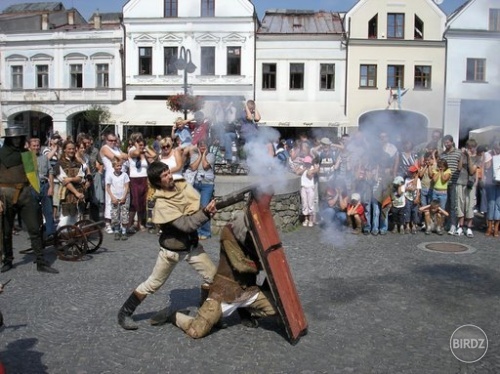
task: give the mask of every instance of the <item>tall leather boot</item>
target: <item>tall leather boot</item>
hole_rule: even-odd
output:
[[[131,317],[134,312],[144,299],[147,295],[138,294],[135,290],[129,297],[123,305],[119,311],[118,316],[118,322],[120,326],[126,330],[134,330],[138,329],[138,325],[135,323]]]
[[[499,230],[500,222],[499,220],[495,220],[497,221],[494,221],[494,230],[493,234],[495,237],[499,237]]]
[[[485,236],[489,236],[493,235],[493,222],[492,220],[488,220],[487,223],[487,229],[485,235]]]

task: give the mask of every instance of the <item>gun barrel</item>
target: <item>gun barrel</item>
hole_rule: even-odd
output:
[[[221,200],[216,203],[216,210],[220,210],[244,200],[246,194],[258,188],[258,184],[253,184],[249,186],[236,191],[223,197],[222,198]]]

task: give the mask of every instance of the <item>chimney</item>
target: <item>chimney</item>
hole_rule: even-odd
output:
[[[47,13],[43,13],[41,16],[41,29],[44,30],[48,30],[49,28],[49,14]]]
[[[97,13],[94,13],[94,28],[97,29],[101,29],[101,16],[99,12],[95,12]]]
[[[68,20],[68,25],[74,25],[75,23],[75,11],[73,10],[69,10],[67,14]]]

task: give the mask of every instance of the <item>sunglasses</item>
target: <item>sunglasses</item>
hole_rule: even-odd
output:
[[[107,141],[111,142],[115,142],[118,140],[116,139],[107,139]]]
[[[164,149],[168,149],[171,148],[171,145],[166,145],[161,147]]]

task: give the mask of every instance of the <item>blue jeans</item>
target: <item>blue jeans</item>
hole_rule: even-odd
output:
[[[389,204],[386,208],[382,208],[381,203],[376,200],[372,200],[371,205],[372,216],[371,231],[373,233],[386,233],[388,229],[388,219],[390,207]]]
[[[227,132],[223,134],[223,139],[225,151],[224,157],[226,161],[231,162],[232,160],[233,155],[232,150],[232,144],[236,139],[236,134],[233,132]]]
[[[487,220],[492,220],[496,221],[500,220],[500,185],[494,184],[488,184],[484,187],[486,187],[486,194],[488,203],[487,216]]]
[[[56,229],[54,220],[53,211],[53,201],[52,196],[47,195],[49,187],[49,183],[45,182],[40,184],[40,194],[37,194],[33,189],[37,202],[40,204],[42,213],[45,220],[45,229],[44,236],[46,237],[50,235],[55,234]]]
[[[334,207],[326,207],[321,210],[321,216],[322,218],[325,222],[327,226],[331,226],[333,224],[337,225],[338,227],[345,226],[347,221],[347,216],[346,212],[342,211],[338,208]]]
[[[430,204],[433,198],[433,189],[427,189],[422,188],[421,191],[421,206],[425,206]]]
[[[201,207],[206,207],[213,197],[214,188],[214,184],[207,184],[195,182],[193,186],[200,194],[200,203]],[[211,237],[211,225],[209,220],[202,226],[198,230],[198,235],[200,236]]]
[[[438,200],[440,203],[440,207],[444,210],[446,210],[447,201],[447,197],[448,195],[447,191],[441,191],[433,190],[432,199],[433,200]]]

